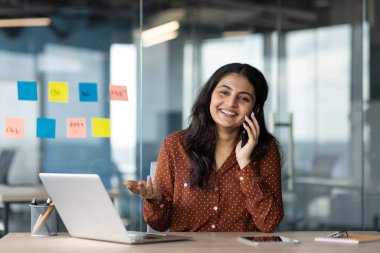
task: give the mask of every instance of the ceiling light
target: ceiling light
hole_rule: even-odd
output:
[[[7,27],[26,27],[45,26],[49,26],[51,23],[51,19],[49,18],[21,18],[19,19],[0,19],[0,27],[6,28]]]
[[[152,28],[142,32],[142,42],[144,47],[146,47],[167,41],[175,38],[179,35],[177,30],[181,27],[178,21],[172,21]]]
[[[229,38],[242,37],[246,37],[251,35],[253,34],[249,31],[225,31],[227,32],[223,32],[222,35],[223,38]]]
[[[157,36],[148,40],[143,40],[142,43],[143,47],[148,47],[161,43],[174,39],[178,37],[178,31],[174,31],[158,36]]]

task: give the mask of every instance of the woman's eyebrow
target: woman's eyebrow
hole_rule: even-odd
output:
[[[233,89],[229,86],[224,84],[221,85],[216,87],[217,88],[226,88],[230,90],[231,90]]]
[[[226,88],[230,90],[233,90],[231,87],[225,84],[223,84],[215,88]],[[253,99],[252,93],[251,95],[249,92],[247,92],[243,91],[238,93],[243,94],[245,94],[249,96]]]

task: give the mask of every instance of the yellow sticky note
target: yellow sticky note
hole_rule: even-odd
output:
[[[67,118],[66,122],[67,124],[67,138],[85,138],[86,136],[86,118]]]
[[[110,131],[110,119],[108,118],[92,118],[92,133],[93,137],[109,137],[111,136]]]
[[[51,102],[68,102],[68,83],[64,82],[49,82],[48,100]]]
[[[24,136],[24,119],[8,118],[6,119],[5,120],[5,125],[4,134],[6,137],[17,138],[23,138]]]

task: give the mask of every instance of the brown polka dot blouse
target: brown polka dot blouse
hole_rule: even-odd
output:
[[[213,171],[209,180],[209,186],[207,190],[203,190],[198,187],[190,187],[189,180],[189,173],[191,169],[190,161],[184,147],[184,130],[172,133],[164,141],[158,157],[155,181],[161,188],[163,192],[163,201],[159,204],[153,204],[144,200],[144,220],[154,229],[160,231],[168,230],[173,231],[253,231],[272,232],[283,218],[283,206],[281,192],[281,171],[280,156],[277,144],[273,141],[270,150],[262,160],[256,163],[252,162],[240,170],[234,151],[229,156],[218,171]]]

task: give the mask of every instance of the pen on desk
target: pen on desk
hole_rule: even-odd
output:
[[[326,236],[326,237],[331,238],[335,238],[348,237],[348,235],[347,231],[337,231],[335,232],[334,232]]]
[[[37,198],[33,198],[31,204],[31,205],[36,206],[48,206],[50,205],[52,201],[50,197],[49,197],[46,202],[41,205],[40,205],[36,199]],[[50,230],[48,224],[44,223],[44,227],[48,232],[49,234],[50,232]],[[44,214],[40,213],[38,219],[37,217],[36,225],[39,222],[43,215]]]
[[[49,197],[44,204],[46,205],[50,205],[52,202],[51,198]]]
[[[39,204],[37,200],[36,199],[36,198],[33,198],[30,204],[32,206],[37,206],[38,208]],[[47,230],[49,233],[49,228],[45,222],[44,226]],[[42,215],[43,214],[40,214],[36,222],[37,222],[41,219]],[[49,197],[47,201],[51,200],[50,199]],[[49,203],[50,205],[50,202]]]
[[[31,202],[31,205],[38,205],[38,203],[36,199],[37,198],[33,198]]]
[[[49,205],[48,209],[46,211],[37,221],[33,228],[32,234],[33,233],[35,233],[41,229],[42,224],[44,224],[46,220],[55,208],[55,206],[54,202],[51,202]]]

